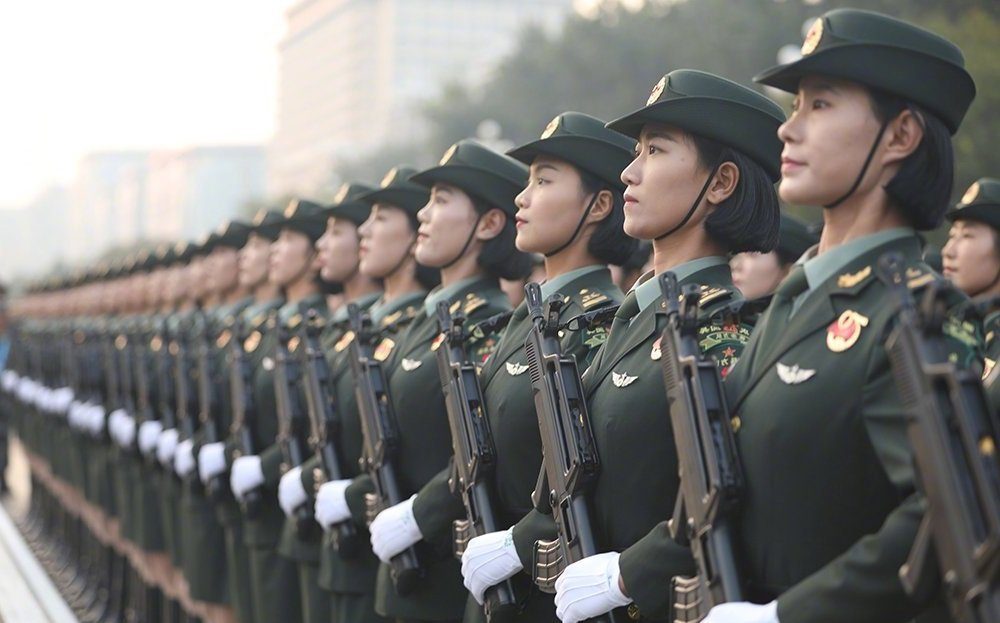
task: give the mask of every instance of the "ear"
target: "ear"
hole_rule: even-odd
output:
[[[478,241],[487,241],[493,239],[501,233],[507,221],[507,216],[503,211],[497,208],[492,208],[482,215],[477,226],[476,237]]]
[[[908,108],[900,113],[887,127],[883,140],[885,147],[883,158],[883,165],[895,164],[904,160],[918,148],[922,141],[924,134],[924,127],[923,120],[912,110]]]
[[[718,167],[706,193],[705,198],[709,205],[719,205],[731,196],[737,187],[740,177],[740,170],[732,161],[725,161]]]
[[[612,212],[614,205],[614,197],[611,190],[604,189],[598,192],[596,199],[593,200],[593,204],[590,212],[587,218],[587,224],[593,224],[598,223],[606,219]]]

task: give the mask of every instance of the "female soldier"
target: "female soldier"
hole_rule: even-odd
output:
[[[734,284],[746,299],[757,299],[771,295],[790,271],[793,265],[808,249],[819,241],[818,235],[812,233],[807,226],[798,220],[786,214],[781,214],[778,243],[776,249],[768,253],[742,253],[734,256],[730,262]]]
[[[378,189],[353,185],[341,202],[330,211],[334,228],[345,228],[356,222],[356,276],[385,287],[380,297],[356,297],[349,286],[352,280],[345,281],[345,294],[371,315],[373,324],[385,339],[393,339],[415,317],[427,290],[438,284],[438,271],[418,265],[413,254],[418,228],[417,214],[430,197],[426,189],[407,180],[416,171],[407,167],[396,167],[387,173]],[[335,404],[341,427],[336,443],[342,471],[342,479],[323,483],[315,498],[316,519],[328,531],[320,557],[319,584],[331,593],[332,620],[348,623],[376,623],[384,620],[375,613],[374,592],[379,562],[370,549],[364,511],[353,515],[343,492],[359,474],[358,462],[362,446],[362,434],[349,358],[354,335],[347,327],[347,311],[345,307],[334,315],[335,330],[328,341],[332,345],[327,349]],[[330,528],[344,521],[353,521],[359,543],[355,554],[338,551]],[[331,476],[305,467],[302,474],[304,489],[308,491]],[[334,260],[332,244],[320,246],[326,267]],[[348,273],[345,266],[337,272]],[[343,256],[336,261],[344,265]]]
[[[777,238],[779,213],[772,182],[777,178],[780,144],[773,135],[783,118],[780,107],[756,92],[716,76],[692,70],[677,70],[665,76],[653,91],[646,107],[608,125],[638,140],[634,159],[620,175],[626,185],[624,230],[630,235],[653,243],[654,271],[643,276],[619,308],[607,340],[582,378],[602,468],[589,497],[592,525],[599,550],[606,552],[569,565],[557,583],[556,614],[564,621],[582,620],[630,603],[618,589],[619,554],[672,512],[678,484],[676,454],[672,436],[651,431],[669,432],[668,409],[660,365],[659,337],[662,330],[660,291],[655,275],[670,269],[681,283],[703,286],[700,308],[702,347],[725,370],[736,360],[750,331],[723,312],[741,297],[732,285],[727,255],[732,252],[772,250]],[[549,496],[537,496],[541,504],[518,523],[505,541],[470,545],[465,568],[466,579],[503,577],[530,567],[535,540],[555,537],[553,523],[544,506]]]
[[[920,260],[921,243],[914,230],[934,228],[941,222],[952,186],[952,150],[948,133],[956,131],[975,93],[959,48],[934,34],[887,16],[856,10],[834,10],[819,18],[807,35],[799,61],[766,71],[757,80],[796,94],[792,116],[778,131],[783,142],[781,198],[791,203],[824,206],[824,227],[818,247],[781,285],[726,385],[745,483],[737,524],[746,602],[716,606],[706,620],[712,623],[833,621],[872,622],[909,621],[923,608],[930,595],[907,596],[899,577],[922,517],[921,500],[916,493],[905,416],[883,345],[896,315],[885,286],[875,273],[877,260],[890,251],[903,256],[908,286],[914,290],[938,279]],[[653,609],[665,605],[654,585],[692,569],[659,527],[642,543],[647,555],[622,554],[624,592]],[[975,337],[959,322],[945,324],[954,339],[956,361],[961,365],[973,361]]]
[[[233,462],[230,479],[233,494],[241,501],[248,492],[257,491],[264,497],[258,517],[247,518],[244,537],[250,546],[250,576],[256,621],[299,619],[301,611],[296,567],[278,554],[276,548],[284,518],[275,498],[276,488],[282,471],[283,455],[280,444],[276,442],[277,426],[274,373],[279,324],[290,333],[311,309],[326,316],[325,300],[319,288],[315,243],[326,228],[320,205],[302,200],[293,200],[284,212],[284,219],[273,227],[280,232],[271,249],[269,279],[283,287],[286,303],[269,317],[266,334],[252,333],[243,347],[249,354],[261,348],[265,354],[260,369],[254,371],[253,392],[256,411],[254,437],[255,447],[264,449],[257,454],[241,456]]]
[[[406,596],[396,592],[386,563],[380,567],[376,590],[376,611],[399,620],[460,620],[467,596],[461,581],[450,538],[425,539],[415,516],[435,509],[422,509],[420,497],[414,494],[447,466],[451,451],[451,440],[435,356],[438,331],[436,304],[446,300],[464,311],[472,323],[479,322],[509,308],[506,297],[499,288],[498,278],[519,278],[528,272],[531,258],[515,249],[514,197],[523,188],[527,171],[523,164],[466,139],[450,147],[438,166],[414,175],[411,180],[432,189],[429,202],[420,210],[416,257],[420,263],[441,269],[442,286],[429,294],[413,322],[393,345],[387,368],[389,390],[399,422],[401,441],[397,462],[401,493],[414,497],[381,512],[370,525],[372,549],[384,562],[408,546],[416,545],[424,572],[419,586]],[[371,490],[371,482],[361,477],[346,491],[354,513],[362,507],[360,494]],[[490,335],[472,346],[473,354],[483,360],[489,354],[496,339]]]
[[[547,280],[542,287],[543,298],[559,293],[567,300],[559,315],[564,322],[577,315],[620,303],[622,296],[605,265],[621,263],[630,256],[637,243],[623,232],[623,185],[618,177],[631,156],[631,140],[605,127],[602,121],[581,113],[567,112],[555,117],[539,139],[509,152],[511,156],[530,166],[528,184],[516,198],[517,249],[543,256]],[[497,454],[495,480],[491,484],[497,495],[494,511],[503,528],[509,527],[531,509],[530,498],[541,462],[541,446],[523,342],[533,324],[523,302],[516,309],[494,352],[482,369],[480,380]],[[466,517],[464,506],[449,491],[447,470],[430,481],[418,494],[415,510],[416,521],[426,540],[446,540],[451,533],[453,520]],[[563,351],[580,359],[582,368],[606,337],[605,326],[588,331],[566,331]],[[520,614],[533,620],[554,619],[551,598],[529,589],[527,576],[518,579],[521,597]],[[470,596],[465,619],[480,619],[482,611]],[[484,587],[473,591],[474,600],[482,601]]]

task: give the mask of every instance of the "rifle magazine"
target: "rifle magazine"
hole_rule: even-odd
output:
[[[366,522],[369,526],[381,511],[382,512],[387,507],[380,496],[374,493],[366,493],[364,497]]]
[[[463,520],[455,520],[452,525],[453,547],[454,554],[457,559],[461,559],[467,547],[470,540],[475,536],[472,524],[468,519]]]
[[[704,605],[702,583],[698,577],[688,577],[674,576],[671,581],[671,586],[672,620],[676,623],[697,623],[707,616],[708,612]]]
[[[534,582],[542,592],[555,593],[555,583],[566,567],[566,562],[562,554],[561,542],[557,539],[552,541],[537,541],[534,547],[532,573]]]

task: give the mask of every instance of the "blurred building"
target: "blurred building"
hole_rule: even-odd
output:
[[[7,281],[16,276],[29,275],[37,276],[46,273],[56,261],[64,260],[72,240],[69,218],[71,210],[71,195],[68,188],[61,186],[53,186],[43,191],[27,205],[18,209],[0,210],[0,281]]]
[[[257,145],[242,146],[210,146],[171,151],[158,151],[150,154],[145,198],[145,209],[140,219],[144,236],[148,239],[167,240],[194,239],[213,229],[224,220],[238,216],[248,203],[260,201],[265,196],[266,149]]]
[[[433,96],[449,80],[472,84],[482,81],[501,57],[513,49],[520,30],[530,23],[555,31],[572,8],[573,0],[302,0],[286,11],[287,32],[279,47],[278,119],[268,156],[268,189],[271,196],[289,193],[311,194],[334,182],[330,176],[337,157],[357,157],[385,143],[418,141],[423,132],[418,105]]]
[[[91,256],[113,245],[125,243],[135,239],[141,230],[141,223],[137,222],[138,215],[145,210],[144,197],[124,191],[122,186],[141,187],[146,176],[149,151],[132,151],[109,151],[92,153],[83,157],[78,164],[71,192],[72,196],[69,222],[72,233],[68,248],[68,255],[73,258],[82,258]]]

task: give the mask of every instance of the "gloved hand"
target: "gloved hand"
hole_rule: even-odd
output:
[[[388,563],[392,557],[424,538],[414,517],[412,509],[416,494],[407,500],[386,509],[378,514],[369,527],[373,552],[384,562]]]
[[[13,392],[18,383],[19,376],[14,370],[4,370],[0,376],[0,387],[6,392]]]
[[[606,613],[617,607],[625,606],[632,601],[619,590],[619,552],[607,552],[588,557],[567,566],[557,581],[555,601],[557,617],[564,623],[574,623]]]
[[[136,423],[134,417],[127,415],[119,421],[118,441],[121,448],[130,448],[134,442],[136,431]]]
[[[194,470],[196,466],[193,454],[193,440],[187,439],[178,443],[174,458],[174,469],[178,476],[184,478]]]
[[[36,405],[42,412],[51,413],[51,408],[50,399],[52,390],[46,386],[41,385],[37,388],[34,400]]]
[[[81,413],[84,408],[88,408],[90,406],[73,399],[67,410],[67,420],[69,423],[71,429],[75,430],[79,430],[82,428],[81,423]]]
[[[156,450],[159,436],[163,430],[161,422],[154,420],[147,420],[140,425],[138,433],[138,446],[140,451],[144,456],[148,456]]]
[[[231,489],[234,495],[237,499],[242,501],[244,494],[258,487],[263,484],[265,480],[260,457],[255,455],[240,456],[233,464],[231,471],[230,478]]]
[[[179,431],[173,427],[162,431],[158,438],[157,445],[157,458],[163,467],[167,469],[171,468],[179,439]]]
[[[88,418],[88,429],[93,436],[97,437],[103,432],[106,422],[106,412],[102,405],[93,405],[89,411]]]
[[[119,408],[112,411],[107,418],[107,423],[109,435],[116,444],[121,445],[120,436],[120,428],[122,420],[128,417],[126,413],[123,409]]]
[[[72,389],[68,387],[62,387],[53,391],[51,401],[52,399],[52,408],[55,413],[60,414],[66,414],[69,407],[74,400],[74,393]]]
[[[280,480],[278,490],[279,505],[287,517],[291,517],[296,509],[307,501],[308,497],[301,481],[301,465],[291,469],[284,474]]]
[[[331,526],[341,523],[352,516],[346,500],[345,491],[352,482],[350,478],[323,483],[317,493],[314,508],[314,514],[317,521],[325,530],[329,530]]]
[[[202,482],[206,484],[213,478],[225,472],[226,467],[225,450],[225,442],[215,442],[201,446],[198,457],[199,476]]]
[[[765,605],[760,605],[747,602],[737,602],[721,604],[712,608],[702,623],[780,623],[777,614],[777,602],[773,601]]]
[[[474,538],[470,540],[462,557],[462,571],[464,585],[481,606],[484,601],[484,594],[487,589],[511,577],[522,570],[523,566],[517,554],[513,541],[512,529],[489,533]]]

